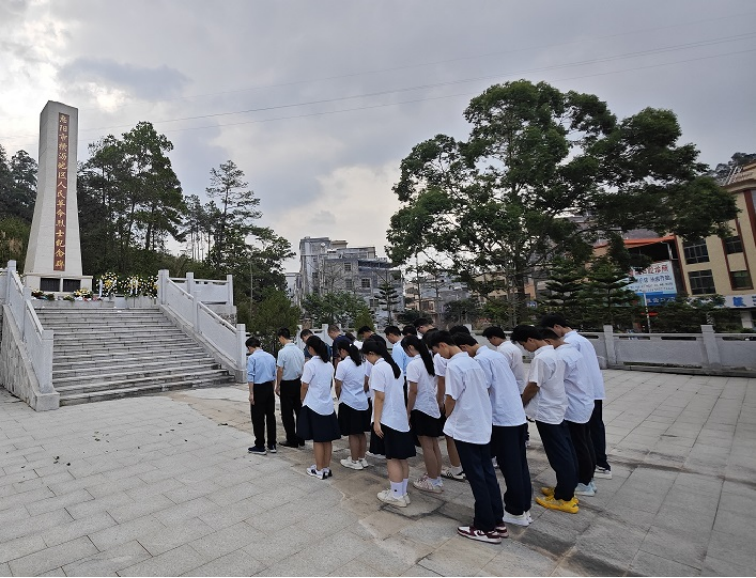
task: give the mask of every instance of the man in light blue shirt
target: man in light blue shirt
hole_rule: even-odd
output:
[[[276,454],[276,432],[274,384],[276,377],[276,361],[274,357],[262,349],[260,341],[256,338],[250,337],[245,343],[249,353],[247,364],[247,376],[251,417],[256,444],[248,449],[251,454],[266,455],[265,435],[267,422],[268,445],[266,450]]]
[[[292,340],[289,328],[280,328],[277,333],[279,341],[283,347],[279,350],[276,364],[277,368],[275,392],[280,398],[281,413],[282,421],[286,434],[286,439],[281,445],[295,449],[304,445],[304,440],[296,436],[296,424],[301,408],[301,378],[305,361],[305,356]]]

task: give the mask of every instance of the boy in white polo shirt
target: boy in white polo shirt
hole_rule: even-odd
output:
[[[590,341],[569,326],[563,315],[553,313],[544,316],[541,320],[540,325],[551,329],[566,342],[576,347],[584,357],[593,389],[594,401],[594,408],[589,421],[589,426],[591,438],[594,448],[596,460],[596,466],[594,474],[595,478],[612,479],[611,467],[607,460],[605,426],[603,420],[603,401],[605,397],[605,388],[603,378],[594,346]]]
[[[578,466],[578,483],[575,493],[581,496],[595,496],[596,488],[593,479],[596,462],[590,435],[589,422],[594,406],[593,392],[584,358],[578,349],[567,343],[554,332],[547,328],[542,328],[542,333],[544,340],[555,348],[556,354],[565,364],[565,375],[564,380],[568,403],[568,407],[565,416],[565,421],[569,428]]]
[[[564,383],[564,364],[558,357],[553,347],[544,340],[540,331],[535,326],[519,325],[512,331],[511,339],[524,347],[526,351],[536,353],[530,365],[527,385],[522,394],[522,400],[527,416],[535,420],[549,463],[556,474],[557,483],[555,488],[542,488],[543,497],[535,498],[538,504],[549,509],[571,513],[578,513],[579,509],[574,496],[574,491],[577,485],[577,465],[568,427],[564,420],[568,404]]]
[[[475,499],[475,512],[473,525],[458,527],[458,534],[473,540],[496,544],[509,535],[503,520],[504,512],[500,489],[491,460],[490,445],[492,426],[492,410],[486,377],[480,365],[458,347],[449,333],[445,331],[434,331],[429,338],[429,344],[433,351],[448,361],[446,369],[446,393],[445,402],[447,419],[444,428],[444,433],[454,439],[459,456]]]
[[[491,448],[506,482],[506,491],[504,495],[504,523],[522,526],[529,526],[531,519],[529,513],[531,503],[532,487],[526,454],[526,417],[522,404],[521,395],[516,379],[509,366],[505,357],[489,347],[482,345],[470,334],[452,334],[458,346],[480,364],[488,381],[493,420]]]

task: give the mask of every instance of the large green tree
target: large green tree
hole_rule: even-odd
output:
[[[388,236],[390,257],[397,263],[406,263],[419,254],[443,264],[483,297],[496,290],[504,292],[514,311],[513,323],[525,316],[525,287],[528,277],[560,255],[584,262],[589,258],[593,242],[600,237],[611,239],[617,248],[622,231],[643,227],[662,233],[671,232],[689,238],[726,233],[726,223],[738,213],[732,199],[705,172],[707,167],[697,161],[698,152],[692,144],[677,145],[682,132],[672,110],[646,109],[624,120],[618,120],[597,96],[570,91],[565,93],[547,84],[523,80],[493,86],[471,101],[464,114],[472,129],[466,142],[442,134],[415,146],[401,164],[401,177],[394,190],[403,206],[392,217]]]

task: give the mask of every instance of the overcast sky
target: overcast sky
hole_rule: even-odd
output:
[[[262,204],[263,222],[290,241],[295,250],[304,235],[347,239],[351,245],[376,245],[382,254],[390,216],[399,207],[391,188],[398,178],[399,164],[415,144],[442,132],[463,139],[469,130],[461,115],[469,100],[492,84],[521,78],[548,82],[561,89],[597,94],[621,118],[649,106],[675,110],[683,128],[683,141],[697,144],[701,160],[712,165],[728,160],[734,152],[756,152],[756,4],[750,0],[686,1],[535,1],[349,0],[245,1],[131,0],[127,2],[72,0],[0,0],[0,142],[10,155],[23,148],[37,159],[39,114],[49,99],[79,108],[79,160],[87,159],[87,145],[108,134],[118,135],[147,120],[174,143],[171,160],[186,194],[204,194],[210,169],[231,158],[243,171]]]

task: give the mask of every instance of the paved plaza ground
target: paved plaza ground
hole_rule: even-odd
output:
[[[581,498],[579,515],[547,511],[534,503],[530,528],[510,527],[510,538],[497,546],[472,542],[456,535],[456,525],[472,522],[472,498],[468,484],[447,481],[444,495],[430,496],[411,489],[412,505],[402,510],[380,503],[374,495],[387,486],[385,463],[369,458],[375,465],[363,471],[346,470],[337,461],[347,455],[346,440],[334,444],[334,477],[326,482],[305,475],[304,468],[313,462],[312,451],[281,449],[277,455],[255,456],[246,453],[252,441],[246,387],[196,390],[92,404],[38,414],[0,389],[0,576],[97,576],[255,575],[535,575],[752,575],[756,574],[756,379],[605,371],[608,397],[604,411],[613,480],[597,480],[599,492],[595,498]],[[528,454],[535,488],[555,482],[533,426]],[[412,477],[422,474],[422,458],[412,460]]]

